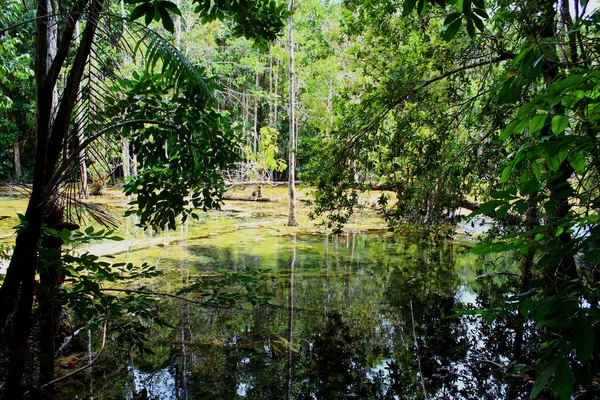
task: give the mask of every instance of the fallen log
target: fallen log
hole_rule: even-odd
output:
[[[259,185],[275,187],[282,186],[287,186],[289,182],[285,181],[270,182],[268,181],[248,181],[244,182],[225,182],[227,188],[237,187],[242,186],[242,187]],[[296,180],[295,182],[296,184],[300,184],[303,182],[299,180]]]
[[[226,196],[222,198],[224,199],[222,200],[237,201],[241,201],[262,202],[269,202],[274,201],[270,198],[264,197],[257,198],[259,197],[234,197]]]

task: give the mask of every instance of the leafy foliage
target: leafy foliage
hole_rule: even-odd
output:
[[[161,227],[175,227],[177,216],[181,214],[184,222],[197,207],[205,210],[218,207],[225,189],[220,173],[238,158],[235,145],[237,134],[228,121],[227,115],[208,108],[199,108],[196,95],[192,92],[172,92],[173,86],[162,80],[160,76],[134,73],[133,79],[123,79],[115,90],[127,89],[127,97],[117,102],[117,108],[134,121],[142,121],[137,127],[124,127],[123,134],[128,136],[138,155],[140,174],[127,183],[124,190],[127,195],[135,194],[138,198],[130,204],[137,206],[137,210],[128,213],[136,213],[140,218],[140,224]]]

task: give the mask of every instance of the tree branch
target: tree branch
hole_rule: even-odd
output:
[[[233,303],[226,306],[218,305],[195,300],[189,299],[185,297],[163,292],[156,292],[143,290],[131,289],[105,288],[99,288],[98,291],[108,291],[128,293],[132,293],[152,295],[167,297],[185,301],[189,303],[195,304],[217,308],[224,309],[229,309],[233,307]],[[78,292],[71,292],[74,293],[80,293],[84,291]]]
[[[349,140],[348,145],[354,142],[372,128],[377,123],[387,116],[392,110],[410,98],[412,95],[434,83],[460,72],[484,66],[493,64],[507,60],[512,59],[516,56],[514,53],[504,52],[499,55],[499,56],[486,60],[462,66],[449,71],[445,73],[425,81],[419,86],[402,96],[391,104],[382,112],[380,116],[374,119],[359,133]]]
[[[98,359],[105,347],[106,341],[107,324],[108,320],[108,315],[104,322],[103,333],[102,344],[100,350],[96,354],[93,360],[86,365],[65,375],[55,379],[43,385],[39,388],[40,390],[70,377],[91,367]],[[28,396],[23,396],[26,397]]]

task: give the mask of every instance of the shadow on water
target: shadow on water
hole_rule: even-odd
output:
[[[182,266],[175,279],[184,281],[197,272],[221,268],[234,270],[248,267],[269,271],[264,277],[264,290],[275,294],[269,304],[241,304],[229,309],[205,308],[176,299],[169,300],[160,312],[171,328],[154,328],[148,346],[155,353],[142,355],[114,346],[106,352],[104,362],[93,367],[92,378],[95,398],[133,398],[135,393],[162,399],[338,399],[349,398],[372,399],[406,399],[437,398],[441,399],[506,398],[527,392],[529,383],[506,374],[511,357],[513,328],[501,318],[489,324],[481,315],[457,314],[457,309],[470,310],[499,303],[510,282],[510,273],[475,279],[488,270],[487,261],[470,254],[463,246],[449,244],[437,247],[420,246],[407,239],[349,233],[340,237],[311,235],[264,239],[263,249],[259,239],[250,244],[203,241],[183,243],[182,258],[193,254],[195,262]],[[89,382],[81,380],[75,387],[82,389]],[[510,262],[504,262],[506,272],[510,272]]]

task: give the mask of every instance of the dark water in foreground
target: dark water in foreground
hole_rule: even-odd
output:
[[[160,315],[171,325],[167,328],[151,327],[150,355],[108,345],[101,360],[92,367],[92,374],[66,384],[65,392],[79,392],[79,399],[91,394],[96,398],[131,398],[145,389],[150,398],[165,399],[405,399],[434,398],[447,399],[506,398],[513,382],[505,380],[505,372],[511,355],[513,331],[500,321],[489,324],[481,317],[473,315],[456,316],[456,310],[494,306],[505,291],[511,268],[505,261],[503,273],[481,276],[490,272],[490,262],[467,253],[468,249],[459,245],[419,246],[407,238],[358,234],[348,234],[343,236],[267,236],[239,242],[216,239],[183,242],[165,254],[163,262],[177,265],[173,280],[187,280],[191,276],[220,268],[227,270],[256,269],[264,271],[264,290],[275,295],[266,305],[239,304],[229,309],[207,308],[174,299],[169,300]]]

